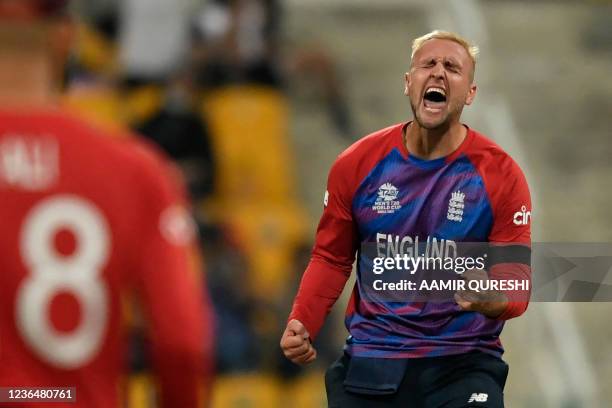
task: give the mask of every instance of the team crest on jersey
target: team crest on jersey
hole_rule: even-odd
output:
[[[465,194],[458,190],[451,194],[451,198],[449,200],[447,214],[447,219],[451,221],[461,222],[463,218],[464,208],[464,204]]]
[[[390,214],[401,208],[401,204],[397,199],[399,192],[398,188],[392,184],[387,182],[380,186],[377,193],[377,197],[372,209],[380,214]]]

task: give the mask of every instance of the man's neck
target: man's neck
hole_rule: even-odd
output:
[[[420,126],[417,121],[413,121],[407,127],[405,131],[405,143],[410,154],[426,160],[431,160],[447,156],[455,151],[463,142],[467,134],[467,128],[457,121],[451,124],[447,127],[443,127],[435,129],[427,129]]]
[[[43,53],[37,53],[29,54],[17,52],[18,53],[8,53],[2,52],[0,56],[0,107],[39,107],[52,105],[56,103],[57,95],[54,85],[54,75],[49,58]]]

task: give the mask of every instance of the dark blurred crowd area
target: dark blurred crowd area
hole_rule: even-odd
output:
[[[353,137],[352,123],[333,61],[321,46],[283,51],[282,14],[280,0],[228,0],[194,1],[140,0],[108,1],[78,1],[74,11],[78,26],[78,41],[65,76],[65,105],[102,126],[132,129],[134,137],[145,138],[159,146],[181,168],[193,206],[193,214],[199,226],[207,282],[216,312],[216,368],[220,375],[242,372],[263,372],[286,379],[298,376],[300,371],[285,360],[277,346],[302,273],[308,261],[312,244],[310,220],[300,202],[289,135],[288,83],[306,77],[315,79],[321,103],[338,135]],[[146,339],[140,330],[134,329],[132,364],[134,371],[147,371]],[[325,350],[328,341],[319,341],[319,356],[328,362],[339,350]],[[331,336],[329,329],[320,336]]]

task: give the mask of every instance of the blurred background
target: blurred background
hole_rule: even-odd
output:
[[[316,343],[320,358],[311,366],[303,370],[283,360],[278,344],[299,280],[308,261],[331,163],[344,148],[367,133],[410,118],[409,102],[403,95],[403,75],[409,68],[411,39],[434,29],[457,31],[482,48],[475,79],[479,89],[475,104],[464,112],[464,122],[494,139],[514,156],[526,173],[534,196],[534,241],[612,242],[609,204],[612,198],[612,79],[612,1],[345,0],[82,0],[73,6],[79,22],[79,39],[66,74],[65,105],[107,128],[128,128],[159,145],[184,170],[199,227],[210,289],[217,314],[217,370],[213,407],[272,407],[290,404],[299,407],[325,406],[324,369],[340,354],[346,332],[341,323],[347,299],[340,299]],[[508,407],[612,407],[612,329],[610,304],[533,303],[525,316],[508,323],[502,337],[511,369],[506,392]],[[147,340],[135,334],[129,398],[130,407],[149,407],[152,381],[142,351]]]

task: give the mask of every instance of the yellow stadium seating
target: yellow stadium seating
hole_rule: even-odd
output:
[[[260,374],[232,374],[234,375],[222,376],[216,380],[213,392],[212,408],[256,408],[263,407],[272,408],[285,406],[282,402],[282,384],[276,377]]]
[[[222,375],[216,378],[213,387],[211,408],[280,408],[288,406],[295,408],[321,408],[326,406],[326,401],[324,381],[324,371],[314,370],[294,379],[287,381],[273,375],[258,373],[243,373]],[[153,380],[150,374],[142,373],[131,376],[128,382],[127,408],[149,408],[153,406],[155,401]]]
[[[256,295],[263,299],[273,300],[276,295],[280,295],[288,282],[288,274],[292,272],[292,261],[294,249],[305,241],[309,222],[304,210],[297,200],[297,182],[293,173],[294,158],[289,145],[288,128],[288,110],[286,98],[278,90],[254,86],[234,86],[217,91],[207,96],[203,102],[202,113],[210,128],[217,164],[218,177],[216,181],[218,188],[216,203],[207,207],[208,213],[218,220],[229,225],[236,234],[247,255],[251,272],[251,287]]]
[[[327,402],[325,390],[324,371],[314,370],[316,371],[310,371],[304,375],[299,377],[286,387],[284,388],[283,399],[288,402],[290,401],[290,405],[294,408],[320,408],[327,407]]]
[[[225,200],[282,200],[295,195],[295,181],[292,169],[294,161],[288,145],[288,116],[286,99],[279,91],[263,87],[249,86],[234,86],[217,91],[204,98],[203,115],[210,127],[213,139],[213,145],[219,165],[218,170],[219,174],[218,183],[220,194]]]
[[[77,27],[76,56],[80,64],[90,71],[98,74],[111,75],[115,74],[118,70],[117,53],[116,46],[90,26],[83,22],[78,22]]]
[[[110,86],[102,85],[94,86],[77,86],[64,95],[62,103],[65,107],[76,114],[105,129],[112,131],[125,129],[125,121],[122,112],[122,102],[117,90]]]
[[[249,261],[251,276],[250,286],[253,293],[261,299],[273,300],[282,294],[286,286],[291,280],[290,274],[295,269],[292,264],[294,251],[304,240],[306,233],[306,218],[302,209],[291,202],[279,203],[244,203],[233,206],[228,206],[228,222],[233,228],[244,249]]]
[[[124,107],[124,121],[130,125],[139,125],[151,117],[160,109],[163,100],[163,91],[159,86],[153,85],[145,85],[126,92],[122,96],[122,100]]]
[[[158,86],[148,85],[122,92],[113,87],[105,85],[95,85],[89,86],[78,85],[68,91],[63,98],[63,103],[66,108],[98,125],[110,130],[125,130],[132,125],[138,125],[154,115],[161,106],[163,96],[162,91]]]
[[[150,375],[145,373],[133,375],[129,378],[127,390],[127,407],[132,408],[147,408],[152,407],[155,399],[154,394],[154,387],[152,379]]]

